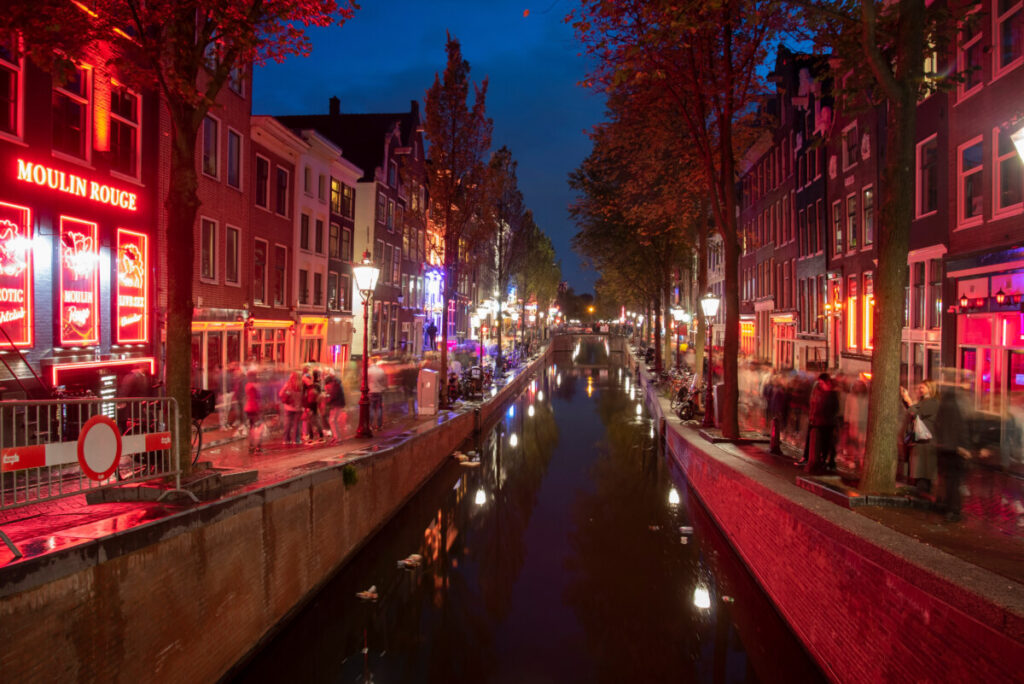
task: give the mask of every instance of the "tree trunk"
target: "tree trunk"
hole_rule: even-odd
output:
[[[706,349],[705,341],[707,336],[707,322],[704,316],[700,301],[708,287],[708,268],[709,264],[708,245],[708,233],[711,227],[709,226],[698,232],[698,261],[697,290],[693,295],[691,303],[697,325],[697,330],[694,361],[696,367],[694,370],[702,382],[705,381],[704,372],[704,355],[710,350]]]
[[[192,383],[191,328],[193,313],[193,282],[195,251],[194,226],[199,205],[195,164],[195,150],[198,131],[197,116],[194,109],[180,105],[171,108],[172,131],[171,166],[170,184],[165,206],[167,213],[167,229],[166,252],[168,269],[165,384],[167,395],[175,400],[178,406],[177,453],[179,468],[186,473],[191,470],[191,395]]]
[[[659,374],[662,370],[662,334],[660,293],[657,293],[653,301],[654,322],[655,369],[655,373]]]
[[[663,295],[663,316],[666,323],[665,327],[666,331],[666,352],[663,358],[666,366],[670,368],[675,365],[675,356],[678,344],[677,333],[677,323],[671,313],[671,267],[666,267],[666,273],[664,274]]]
[[[722,134],[720,163],[722,183],[723,213],[722,233],[724,249],[724,300],[721,304],[725,310],[725,334],[723,354],[723,390],[720,396],[724,406],[716,407],[722,420],[721,428],[723,435],[728,438],[740,437],[738,421],[738,364],[739,342],[739,242],[737,238],[736,213],[736,191],[731,120],[731,115],[721,125]]]
[[[873,314],[875,342],[872,358],[872,377],[869,399],[865,464],[860,486],[864,492],[894,492],[898,449],[897,441],[903,414],[897,409],[900,379],[900,344],[904,319],[905,293],[904,288],[908,272],[907,260],[914,193],[914,169],[916,100],[912,93],[906,93],[904,98],[891,102],[887,118],[887,153],[880,192],[880,219],[878,223],[877,249],[882,258],[878,259],[878,270],[874,282],[875,305]]]

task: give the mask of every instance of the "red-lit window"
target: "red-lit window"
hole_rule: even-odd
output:
[[[15,136],[20,136],[20,99],[19,95],[21,86],[22,61],[17,48],[17,38],[10,34],[6,39],[0,41],[0,132]]]
[[[868,351],[873,350],[873,340],[874,342],[873,327],[874,299],[873,292],[873,276],[870,272],[863,275],[864,284],[863,303],[863,348]]]
[[[144,234],[120,228],[117,235],[117,313],[116,328],[118,343],[144,343],[148,341],[148,237]]]
[[[30,347],[34,344],[33,331],[33,318],[34,308],[33,299],[32,234],[31,213],[28,208],[0,202],[0,324],[15,347]]]
[[[53,150],[86,160],[88,151],[88,125],[90,82],[91,71],[84,67],[76,67],[71,69],[65,81],[60,85],[54,87],[52,97],[53,121],[52,119]]]
[[[60,219],[60,286],[59,290],[60,304],[60,345],[80,346],[97,344],[99,328],[98,313],[99,283],[98,274],[98,235],[97,224],[63,216]]]
[[[857,324],[858,312],[858,277],[855,275],[850,275],[847,281],[846,327],[847,329],[847,348],[852,351],[858,350],[858,328]]]
[[[139,99],[137,95],[123,86],[114,86],[111,92],[110,126],[111,130],[110,142],[111,168],[115,171],[134,177],[138,176],[139,116]]]

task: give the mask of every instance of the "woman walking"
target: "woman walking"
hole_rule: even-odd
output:
[[[301,428],[301,417],[303,409],[303,395],[302,386],[298,372],[292,372],[278,395],[283,407],[285,420],[284,439],[285,446],[301,444],[300,432]]]
[[[938,465],[937,452],[933,437],[922,440],[916,433],[910,447],[909,483],[915,486],[920,494],[927,494],[931,492],[932,483],[936,480]],[[929,380],[921,382],[917,387],[918,399],[916,403],[912,402],[910,395],[906,388],[901,387],[901,396],[910,416],[910,433],[915,434],[914,425],[919,417],[930,435],[935,435],[937,431],[936,423],[939,407],[939,399],[935,383]]]

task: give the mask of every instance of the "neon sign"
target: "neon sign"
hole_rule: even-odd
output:
[[[148,253],[147,248],[148,240],[147,235],[125,229],[118,229],[117,238],[117,281],[116,336],[119,343],[148,342]]]
[[[31,347],[33,343],[32,261],[32,234],[30,209],[0,201],[0,325],[15,347]]]
[[[17,180],[88,199],[91,201],[133,211],[137,211],[137,194],[95,181],[91,181],[78,175],[43,165],[18,159],[17,164]]]
[[[62,345],[91,345],[98,343],[98,308],[99,290],[98,273],[97,224],[63,216],[60,219],[60,340]]]

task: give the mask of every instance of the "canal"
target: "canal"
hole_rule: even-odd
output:
[[[667,461],[627,369],[599,342],[579,344],[571,353],[557,353],[495,424],[462,451],[478,453],[480,465],[460,464],[454,457],[327,585],[256,654],[232,673],[235,681],[372,682],[805,682],[824,678],[690,491],[680,473]],[[411,553],[423,557],[418,567],[398,567]],[[358,599],[357,595],[373,586],[377,600]]]

